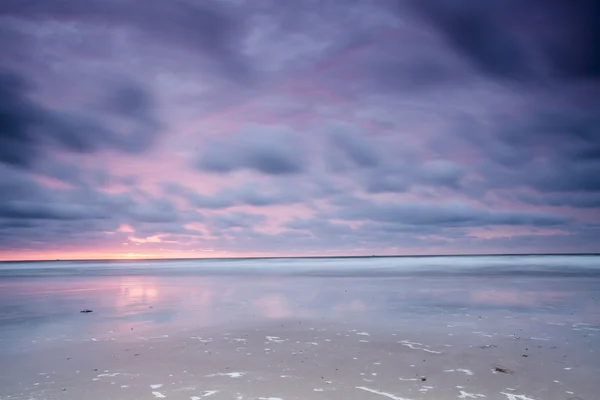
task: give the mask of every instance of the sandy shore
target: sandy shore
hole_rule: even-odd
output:
[[[594,399],[599,388],[600,367],[598,357],[600,327],[589,322],[576,322],[569,313],[539,312],[540,305],[534,302],[527,308],[530,312],[510,310],[514,306],[439,308],[439,304],[408,311],[385,295],[386,288],[363,281],[346,281],[341,293],[353,292],[361,302],[343,301],[340,306],[326,307],[328,278],[320,278],[323,288],[311,281],[296,291],[307,295],[313,287],[312,299],[321,305],[321,313],[283,312],[302,303],[287,291],[288,296],[276,297],[265,289],[273,283],[239,281],[240,296],[229,295],[227,302],[211,301],[210,310],[225,319],[206,323],[205,305],[198,309],[198,297],[186,300],[181,320],[165,317],[165,307],[173,307],[173,299],[185,298],[186,292],[179,287],[179,296],[141,302],[137,299],[116,317],[98,303],[92,314],[81,314],[74,309],[68,320],[80,328],[77,333],[61,334],[60,326],[53,326],[50,319],[41,325],[30,321],[30,329],[43,329],[36,335],[20,340],[10,333],[22,332],[4,319],[2,342],[2,373],[0,377],[0,399],[149,399],[160,398],[194,400],[205,399],[371,399],[375,400],[464,399],[547,400]],[[248,318],[241,317],[238,311],[263,298],[270,299],[263,314],[256,314],[256,307],[246,312]],[[99,296],[99,291],[60,292],[56,288],[47,296]],[[167,321],[148,325],[148,315],[161,316]],[[158,291],[166,292],[172,283],[159,279]],[[235,287],[228,281],[214,283],[212,287]],[[242,290],[249,285],[255,288],[255,298]],[[388,294],[398,292],[397,284]]]

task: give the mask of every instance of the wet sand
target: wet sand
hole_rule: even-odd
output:
[[[595,399],[600,388],[600,322],[599,281],[591,278],[394,278],[168,277],[137,277],[51,278],[2,280],[0,294],[0,399],[258,399],[396,399],[477,399],[536,400]],[[79,312],[84,309],[94,310],[86,315]]]

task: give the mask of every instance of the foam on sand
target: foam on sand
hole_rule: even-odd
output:
[[[238,378],[243,376],[247,374],[246,372],[231,372],[229,373],[218,373],[206,375],[206,377],[210,377],[225,376],[233,378]]]
[[[479,394],[469,393],[461,390],[460,393],[461,394],[457,397],[460,399],[475,399],[487,397],[485,395],[481,394]]]
[[[420,350],[434,354],[441,354],[441,352],[432,350],[428,348],[430,346],[416,342],[412,342],[407,340],[403,340],[398,342],[399,343],[404,346],[408,347],[415,350]]]
[[[501,392],[501,394],[505,395],[508,399],[509,400],[537,400],[532,398],[525,396],[527,395],[518,395],[509,393]]]
[[[358,386],[355,388],[361,390],[365,391],[382,396],[387,397],[393,400],[412,400],[412,399],[396,396],[392,394],[381,391],[374,389],[369,388],[362,386]]]
[[[443,371],[446,372],[461,372],[467,374],[465,375],[473,376],[474,374],[471,370],[467,369],[447,369]]]
[[[219,390],[207,390],[209,391],[205,391],[201,396],[194,396],[190,397],[190,400],[199,400],[202,398],[211,396],[215,394],[219,393]]]

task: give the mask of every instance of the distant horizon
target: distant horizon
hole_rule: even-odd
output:
[[[256,259],[307,259],[336,258],[411,258],[444,257],[480,257],[491,256],[495,257],[516,256],[600,256],[600,253],[585,253],[580,253],[473,253],[451,254],[410,254],[388,255],[326,255],[304,256],[254,256],[244,257],[240,256],[224,257],[179,257],[171,258],[167,257],[159,258],[86,258],[82,259],[78,258],[36,259],[0,259],[0,263],[37,262],[49,262],[72,261],[78,262],[93,261],[167,261],[190,260],[228,260],[245,259],[249,260]]]

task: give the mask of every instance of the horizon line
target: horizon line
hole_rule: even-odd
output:
[[[235,257],[175,257],[171,258],[167,257],[153,258],[95,258],[69,259],[70,258],[43,259],[4,260],[0,259],[0,263],[47,262],[63,262],[67,261],[74,262],[105,261],[129,262],[142,261],[167,261],[190,260],[250,260],[254,259],[258,260],[263,259],[307,259],[330,258],[415,258],[438,257],[468,257],[501,256],[600,256],[600,252],[598,253],[583,252],[579,253],[566,253],[558,252],[556,253],[473,253],[451,254],[421,254],[389,255],[334,255],[298,256],[261,256],[243,257],[239,256]]]

